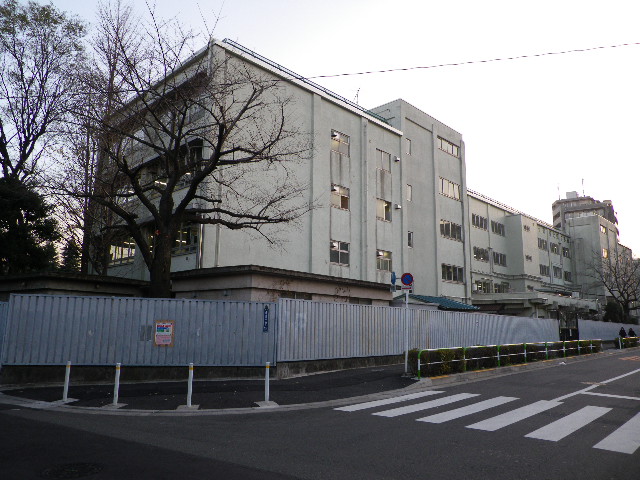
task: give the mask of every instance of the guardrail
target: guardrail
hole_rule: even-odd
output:
[[[412,350],[409,357],[417,357],[413,363],[417,365],[416,373],[418,378],[422,377],[423,368],[431,376],[445,375],[451,373],[460,373],[472,370],[477,370],[538,361],[592,353],[602,349],[602,339],[585,340],[494,345]],[[436,358],[432,359],[430,354],[436,352]],[[441,366],[435,370],[434,366]]]

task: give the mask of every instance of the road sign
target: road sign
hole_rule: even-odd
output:
[[[401,281],[403,285],[407,286],[411,286],[413,283],[414,279],[411,273],[404,273],[401,277]]]

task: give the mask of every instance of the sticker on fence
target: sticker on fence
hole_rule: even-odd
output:
[[[173,347],[174,343],[175,321],[169,320],[161,320],[159,321],[155,321],[155,346]]]

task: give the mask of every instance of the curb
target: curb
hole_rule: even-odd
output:
[[[608,350],[601,352],[572,357],[559,358],[498,368],[460,373],[446,376],[418,379],[414,377],[415,384],[399,389],[353,397],[325,401],[286,405],[249,407],[249,408],[160,410],[145,410],[135,409],[75,406],[65,404],[61,401],[47,402],[6,395],[0,392],[0,404],[6,404],[18,407],[42,410],[52,410],[68,413],[100,415],[141,416],[191,416],[206,415],[210,416],[269,413],[342,406],[354,403],[383,399],[405,394],[437,388],[446,385],[457,385],[475,382],[498,377],[512,375],[529,371],[594,360],[604,355],[618,355],[633,351],[640,350],[640,346],[621,350]]]

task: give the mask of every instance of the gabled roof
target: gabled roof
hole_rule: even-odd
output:
[[[410,298],[421,302],[435,304],[439,306],[437,307],[442,310],[463,310],[467,311],[472,310],[479,310],[479,308],[475,306],[456,301],[443,297],[439,297],[419,295],[410,294],[409,297]],[[398,300],[404,298],[403,294],[398,296],[393,299]]]

